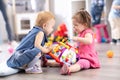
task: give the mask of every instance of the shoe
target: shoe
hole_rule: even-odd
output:
[[[115,44],[115,42],[110,42],[110,44]]]
[[[35,74],[42,73],[42,69],[41,66],[34,65],[33,67],[27,68],[26,67],[25,72],[31,74]]]
[[[64,64],[61,69],[60,72],[61,75],[70,75],[72,73],[70,73],[68,65]]]
[[[117,39],[116,45],[120,45],[120,38],[118,41]]]
[[[113,40],[109,43],[112,44],[116,44],[117,40],[115,39],[111,39]]]

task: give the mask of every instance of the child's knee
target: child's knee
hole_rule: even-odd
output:
[[[80,59],[77,63],[80,65],[81,69],[86,69],[90,68],[90,62],[89,61],[84,59]]]

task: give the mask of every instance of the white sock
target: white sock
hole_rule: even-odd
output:
[[[39,67],[41,64],[39,58],[39,57],[36,56],[28,65],[28,68],[33,67],[36,63]]]

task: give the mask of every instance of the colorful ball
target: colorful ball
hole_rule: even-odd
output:
[[[112,58],[114,56],[114,52],[112,50],[108,50],[110,51],[107,51],[107,56],[108,58]]]

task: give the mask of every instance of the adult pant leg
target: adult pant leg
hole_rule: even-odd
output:
[[[6,76],[14,74],[19,72],[20,70],[19,69],[15,69],[7,66],[6,61],[0,64],[0,76]]]
[[[6,28],[9,41],[12,41],[13,39],[13,38],[10,25],[9,23],[8,16],[6,11],[6,7],[4,1],[5,0],[0,0],[0,9],[2,13],[3,17],[5,21],[6,26],[5,24]]]
[[[120,18],[109,18],[109,21],[111,29],[111,33],[112,37],[111,35],[112,39],[120,39],[120,26],[119,21],[120,23]]]

